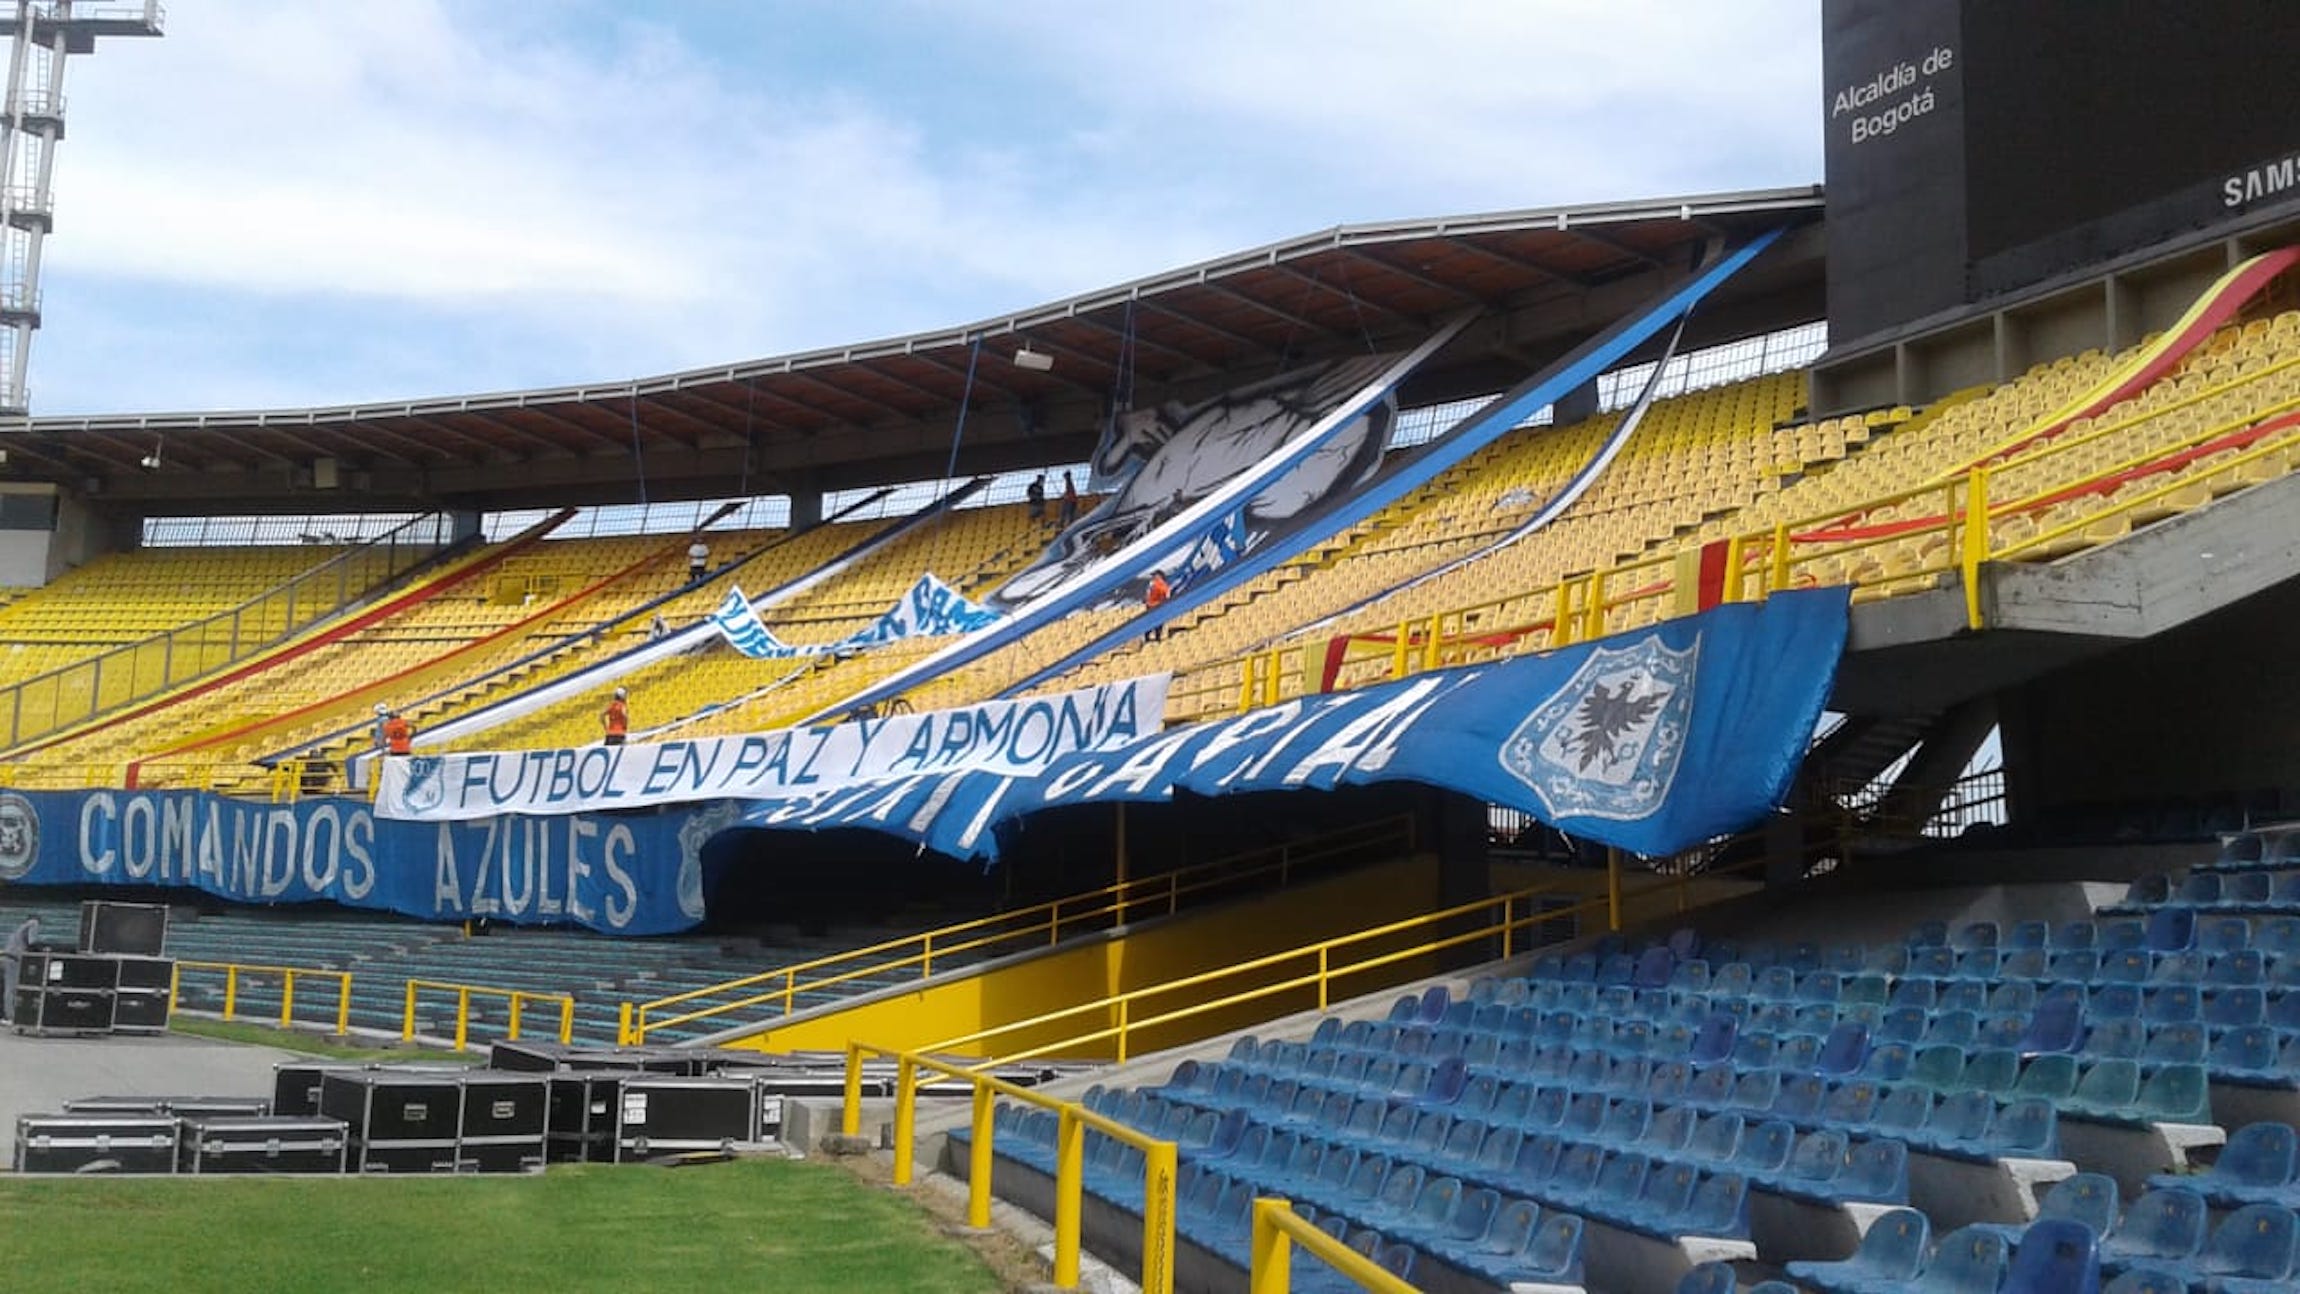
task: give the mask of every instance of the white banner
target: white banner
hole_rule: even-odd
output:
[[[899,602],[867,627],[830,644],[787,645],[767,628],[740,589],[731,588],[710,618],[730,646],[748,657],[770,659],[848,652],[914,637],[940,636],[970,632],[995,622],[1000,616],[969,601],[965,596],[930,572],[923,574]]]
[[[1005,776],[1033,776],[1064,755],[1120,747],[1161,729],[1170,675],[1161,674],[1059,694],[988,702],[968,707],[740,736],[573,749],[461,753],[384,759],[376,816],[397,820],[452,821],[509,813],[551,815],[717,799],[757,799],[826,792],[880,778],[982,771]]]

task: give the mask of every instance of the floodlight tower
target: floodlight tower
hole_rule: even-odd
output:
[[[52,228],[51,180],[56,146],[64,136],[64,78],[69,55],[91,53],[102,36],[161,36],[164,12],[158,0],[0,0],[0,35],[10,39],[4,103],[0,103],[0,418],[28,413],[27,371],[32,333],[40,326],[40,281],[43,241]]]

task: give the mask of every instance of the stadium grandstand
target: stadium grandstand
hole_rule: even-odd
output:
[[[2283,650],[2300,586],[2300,186],[2283,185],[2300,97],[2266,52],[2300,47],[2300,15],[2258,5],[2225,22],[2153,0],[2104,25],[2081,3],[1831,0],[1824,8],[1827,184],[1341,226],[960,326],[724,366],[568,387],[330,407],[18,419],[0,440],[0,928],[70,929],[106,904],[166,904],[167,1013],[478,1052],[500,1069],[738,1075],[755,1103],[740,1142],[873,1160],[1039,1246],[1054,1285],[1201,1291],[2159,1294],[2300,1289],[2300,686]],[[2058,60],[2133,73],[2144,107],[2057,97],[2037,69]],[[601,1143],[576,1099],[569,1158]]]

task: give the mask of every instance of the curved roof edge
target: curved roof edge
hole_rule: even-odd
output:
[[[1422,219],[1345,224],[967,324],[846,345],[621,380],[408,400],[320,406],[123,414],[34,416],[7,429],[45,433],[178,430],[211,427],[309,426],[331,422],[469,412],[616,397],[634,397],[967,345],[976,339],[1011,335],[1132,300],[1156,297],[1330,252],[1417,240],[1528,231],[1574,232],[1645,222],[1756,215],[1817,216],[1823,209],[1823,187],[1817,185],[1554,207]]]

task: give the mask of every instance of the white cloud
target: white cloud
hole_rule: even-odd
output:
[[[1049,0],[850,12],[796,5],[742,18],[770,40],[778,25],[846,21],[889,50],[946,42],[953,70],[947,85],[873,85],[865,57],[754,76],[743,51],[709,47],[674,3],[650,20],[576,0],[525,0],[513,9],[449,0],[203,0],[173,5],[164,40],[111,42],[73,67],[71,134],[59,152],[47,330],[36,349],[34,385],[42,411],[382,397],[622,377],[960,322],[1346,220],[1812,179],[1818,73],[1807,5],[1694,6],[1643,0],[1549,4],[1184,4],[1083,9]],[[936,99],[981,119],[1011,118],[1014,130],[957,131]],[[103,346],[136,336],[143,361],[126,371]]]

